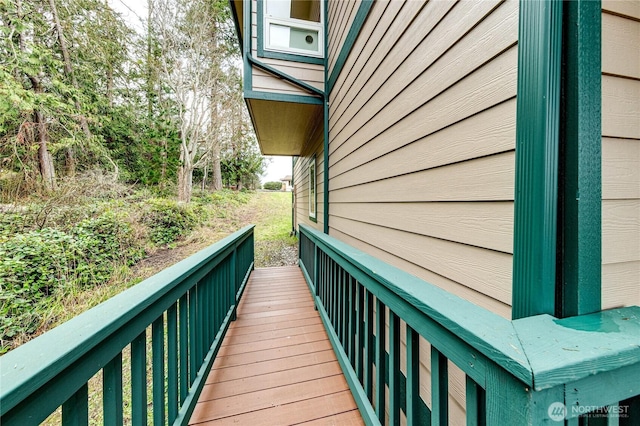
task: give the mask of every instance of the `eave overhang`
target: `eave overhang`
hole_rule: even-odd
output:
[[[243,85],[244,95],[261,151],[265,155],[303,155],[304,148],[318,130],[322,131],[324,94],[322,90],[287,74],[277,67],[268,64],[254,57],[255,53],[252,49],[252,38],[247,30],[251,25],[249,18],[251,14],[251,3],[238,0],[230,0],[230,5],[243,57]],[[253,77],[256,72],[261,73],[263,85],[254,88]],[[267,85],[263,84],[266,77]]]

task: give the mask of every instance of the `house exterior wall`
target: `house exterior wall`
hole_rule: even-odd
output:
[[[354,20],[358,9],[362,0],[345,0],[341,1],[328,1],[328,20],[329,24],[328,31],[328,65],[329,75],[333,71],[338,56]]]
[[[301,156],[297,158],[293,167],[294,171],[293,179],[295,198],[295,212],[296,216],[295,220],[296,226],[303,223],[322,232],[324,224],[323,218],[324,212],[324,184],[323,135],[322,123],[318,121],[316,129],[312,137],[306,145]],[[316,210],[316,221],[312,220],[309,216],[309,164],[315,158],[316,165],[316,197],[317,201]]]
[[[602,215],[602,308],[607,308],[640,304],[640,52],[637,47],[640,40],[640,1],[603,1],[602,28],[602,175],[603,192]]]
[[[281,72],[317,88],[323,91],[324,87],[324,65],[276,59],[264,57],[260,57],[258,51],[258,4],[257,0],[251,1],[251,46],[252,56],[261,62],[276,69]],[[309,93],[287,82],[273,76],[257,68],[253,67],[252,72],[252,89],[256,91],[260,91],[283,94],[302,95],[309,95]]]
[[[518,1],[510,0],[474,2],[375,2],[330,94],[329,135],[330,234],[453,293],[506,317],[510,318],[513,221],[514,164],[517,62]]]

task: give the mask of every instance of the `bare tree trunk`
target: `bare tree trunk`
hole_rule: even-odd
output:
[[[212,162],[213,168],[212,172],[213,176],[213,180],[212,184],[213,186],[213,190],[216,191],[221,190],[223,186],[222,179],[221,171],[220,148],[219,144],[215,149],[213,153],[213,160]]]
[[[178,202],[189,203],[191,199],[192,190],[193,172],[193,168],[188,160],[188,154],[185,150],[184,146],[181,146],[180,163],[178,171]]]
[[[35,122],[37,126],[38,142],[38,155],[39,167],[43,182],[48,191],[56,188],[55,171],[52,157],[48,149],[48,135],[46,129],[46,123],[45,118],[41,110],[35,110],[34,115]],[[36,75],[26,74],[31,83],[33,92],[37,94],[42,92],[40,80]],[[23,20],[22,4],[22,0],[15,0],[17,16],[19,20]],[[18,34],[19,47],[22,52],[26,51],[24,36],[20,30]]]
[[[39,147],[38,151],[38,155],[40,170],[44,185],[48,190],[52,190],[56,188],[55,177],[55,170],[52,157],[48,149],[48,140],[45,120],[41,111],[37,110],[35,113],[36,122],[38,130]]]

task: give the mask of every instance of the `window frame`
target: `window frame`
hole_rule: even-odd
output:
[[[317,222],[317,167],[316,156],[310,159],[308,166],[308,218],[314,222]],[[313,179],[313,185],[311,184]]]
[[[293,18],[286,18],[274,17],[267,15],[267,2],[270,0],[258,0],[258,9],[259,13],[258,20],[259,25],[258,32],[260,35],[259,40],[264,41],[258,45],[259,56],[270,57],[274,55],[279,59],[278,55],[290,55],[297,57],[308,58],[310,62],[322,61],[324,57],[324,1],[320,0],[320,23]],[[271,46],[269,28],[272,23],[278,25],[309,30],[318,32],[318,48],[317,52],[307,50],[277,46]]]

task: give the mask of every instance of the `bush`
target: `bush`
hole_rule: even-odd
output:
[[[282,188],[282,182],[277,182],[273,181],[271,182],[266,182],[263,186],[264,189],[267,190],[281,190]]]
[[[87,219],[79,223],[73,230],[73,234],[77,241],[83,261],[77,264],[77,278],[84,284],[97,284],[109,280],[117,264],[130,266],[143,257],[145,253],[136,240],[131,224],[127,222],[125,216],[108,211],[97,218]]]
[[[0,244],[0,338],[4,341],[22,333],[33,333],[39,325],[39,319],[34,306],[43,296],[51,294],[57,287],[71,280],[79,252],[77,241],[70,235],[52,228],[44,228],[40,230],[19,234]]]
[[[183,205],[171,200],[155,199],[150,199],[142,220],[149,227],[150,238],[154,243],[160,245],[172,243],[180,237],[185,235],[190,231],[203,219],[204,213],[201,207],[197,208],[187,205]]]

